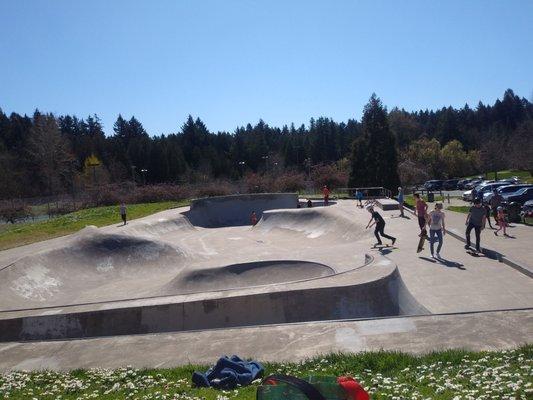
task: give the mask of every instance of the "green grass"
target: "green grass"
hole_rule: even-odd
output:
[[[433,353],[418,357],[396,352],[372,352],[357,354],[333,354],[314,358],[298,364],[288,363],[265,364],[266,374],[277,373],[288,374],[300,377],[350,375],[357,379],[371,394],[373,400],[386,399],[432,399],[437,400],[460,399],[522,399],[531,398],[533,387],[533,345],[527,345],[517,349],[497,352],[472,352],[453,350]],[[226,391],[192,388],[190,378],[194,370],[206,371],[207,366],[186,366],[172,369],[141,370],[130,368],[123,368],[115,370],[77,370],[69,373],[45,372],[16,372],[0,375],[0,398],[16,400],[29,399],[76,399],[83,400],[91,398],[110,400],[122,399],[151,400],[175,399],[202,400],[251,400],[255,399],[257,381],[249,386]]]
[[[409,205],[407,206],[414,207],[415,205],[414,195],[405,195],[404,198],[404,204]],[[439,195],[435,195],[434,198],[434,202],[442,202],[444,201],[444,197]],[[422,195],[424,196],[421,196],[423,200],[427,202],[427,195]]]
[[[533,177],[529,171],[515,170],[501,170],[503,171],[498,171],[497,175],[498,179],[505,179],[510,178],[516,176],[525,183],[533,183]],[[487,179],[494,179],[495,177],[494,172],[488,172],[484,174],[480,174],[469,177],[470,178],[476,178],[481,175]]]
[[[448,210],[463,213],[464,213],[468,214],[469,210],[470,210],[471,206],[448,206],[447,209]]]
[[[118,206],[107,206],[94,208],[85,209],[54,218],[50,220],[44,221],[11,225],[5,225],[0,232],[0,250],[11,248],[69,234],[77,231],[89,225],[94,225],[99,227],[121,222]],[[129,220],[142,217],[174,207],[188,205],[188,201],[180,202],[163,202],[136,204],[128,205],[127,212]]]

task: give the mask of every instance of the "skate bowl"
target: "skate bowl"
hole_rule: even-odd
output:
[[[298,198],[297,194],[291,193],[275,193],[273,194],[258,194],[236,195],[211,197],[193,200],[191,203],[190,210],[184,213],[184,214],[194,226],[209,228],[250,225],[250,214],[255,211],[258,221],[265,210],[280,209],[296,209],[298,204]]]
[[[381,262],[376,265],[374,260],[370,260],[367,266],[373,270],[362,279],[357,270],[297,282],[267,285],[253,288],[224,290],[177,296],[162,296],[154,298],[34,310],[16,313],[0,313],[0,341],[45,340],[184,331],[207,329],[326,320],[375,318],[405,315],[423,315],[429,313],[407,290],[395,265]]]
[[[40,247],[40,252],[31,253],[0,266],[0,341],[46,340],[181,331],[326,320],[372,318],[429,313],[407,290],[395,263],[380,253],[368,253],[368,243],[373,234],[364,228],[364,222],[351,209],[338,206],[296,209],[296,194],[233,196],[196,200],[189,210],[169,210],[145,219],[135,220],[123,227],[87,228],[50,247]],[[255,227],[249,226],[248,219],[252,209],[261,219]]]
[[[286,260],[280,261],[277,260],[273,261],[265,261],[237,264],[221,267],[189,271],[185,271],[169,283],[169,287],[168,292],[179,288],[180,291],[193,292],[220,290],[231,288],[238,288],[258,286],[280,283],[284,283],[316,278],[332,275],[336,272],[332,268],[325,265],[312,262]]]

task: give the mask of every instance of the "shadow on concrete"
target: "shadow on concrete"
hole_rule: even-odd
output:
[[[461,270],[466,270],[463,263],[462,265],[461,263],[449,260],[447,260],[441,257],[440,259],[437,259],[437,262],[441,264],[447,266],[445,267],[457,268]]]

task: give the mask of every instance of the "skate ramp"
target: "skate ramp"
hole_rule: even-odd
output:
[[[350,241],[366,239],[372,236],[372,232],[365,229],[362,222],[356,219],[350,218],[350,215],[337,209],[336,207],[324,207],[315,209],[278,210],[265,211],[261,220],[253,229],[263,233],[267,233],[276,230],[286,230],[300,233],[311,239],[322,238],[328,236],[336,240],[341,239],[345,241]]]
[[[109,301],[152,293],[164,278],[175,274],[183,267],[185,256],[180,250],[162,242],[134,236],[101,233],[97,228],[85,228],[71,245],[21,258],[0,271],[0,310],[18,309],[89,302]]]
[[[135,220],[131,222],[123,228],[123,233],[130,235],[138,235],[159,237],[178,232],[185,233],[193,232],[196,229],[191,224],[187,218],[180,214],[176,215],[171,213],[171,216],[158,218],[157,220],[150,220],[146,221],[140,220]],[[168,213],[166,211],[163,215]]]
[[[405,315],[421,315],[430,313],[412,297],[405,286],[396,266],[390,265],[380,267],[380,273],[365,281],[358,281],[356,271],[344,274],[336,274],[308,281],[291,283],[281,286],[272,285],[245,291],[209,292],[202,298],[183,301],[174,301],[170,298],[141,302],[137,301],[80,311],[75,309],[61,310],[10,318],[0,318],[0,341],[41,340],[152,333],[225,328],[230,327],[346,319],[372,318]]]
[[[184,271],[168,285],[167,292],[174,293],[183,291],[188,292],[211,291],[266,285],[277,283],[284,283],[328,276],[336,273],[333,269],[325,265],[312,262],[286,260],[284,261],[266,261],[236,264],[227,266],[189,271]]]
[[[250,215],[254,210],[259,220],[265,210],[282,209],[296,209],[298,204],[298,198],[297,194],[283,193],[276,193],[274,194],[253,194],[212,197],[193,200],[190,207],[190,210],[184,213],[192,225],[207,228],[211,228],[250,225]]]

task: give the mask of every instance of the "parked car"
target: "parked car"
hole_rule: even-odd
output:
[[[483,195],[486,193],[491,193],[496,189],[499,187],[507,186],[509,184],[506,182],[495,182],[493,183],[489,183],[481,185],[475,188],[472,192],[472,197],[473,199],[477,198],[481,200],[483,200]]]
[[[461,179],[460,181],[459,179],[457,186],[459,190],[463,190],[465,189],[465,185],[472,181],[472,179]]]
[[[464,188],[470,190],[468,189],[472,189],[477,186],[483,182],[483,179],[479,178],[480,179],[474,179],[464,185]]]
[[[458,186],[459,179],[449,179],[451,180],[446,180],[443,184],[443,189],[448,190],[455,190],[459,187]]]
[[[515,192],[510,192],[512,193],[501,195],[505,198],[504,199],[507,204],[513,203],[517,203],[522,205],[526,202],[530,200],[533,200],[533,187],[529,187],[527,188],[522,188]]]
[[[462,197],[463,200],[469,202],[473,200],[472,195],[472,189],[470,190],[466,190],[468,191],[463,192]]]
[[[438,190],[442,190],[443,186],[444,180],[430,180],[426,182],[425,182],[424,186],[426,190],[434,190],[432,191]]]
[[[514,192],[522,188],[533,187],[533,184],[519,184],[515,185],[505,185],[501,186],[496,189],[497,192],[502,195]],[[489,193],[484,193],[483,198],[483,203],[489,203],[493,195],[493,192],[487,192]]]

